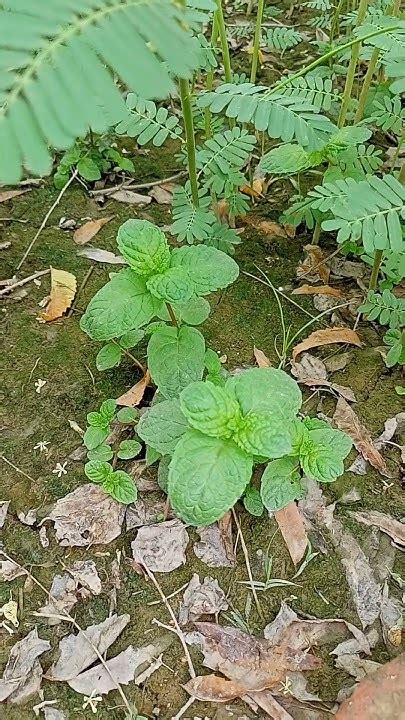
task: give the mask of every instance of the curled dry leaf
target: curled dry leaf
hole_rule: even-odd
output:
[[[38,319],[44,322],[50,322],[61,317],[72,304],[76,291],[77,285],[75,276],[72,273],[62,270],[51,268],[51,283],[50,298],[48,303],[44,312],[39,315]]]
[[[184,524],[179,520],[175,519],[155,525],[151,525],[140,528],[136,538],[131,544],[134,559],[137,564],[144,565],[153,572],[170,572],[184,564],[186,560],[185,551],[188,545],[189,537]]]
[[[339,398],[333,418],[333,420],[339,429],[350,435],[356,448],[366,460],[382,474],[388,477],[390,476],[384,459],[373,443],[371,436],[354,411],[343,398]]]
[[[397,545],[405,546],[405,524],[383,513],[376,511],[370,511],[368,512],[350,512],[350,515],[360,522],[366,525],[378,527],[381,531],[389,535]]]
[[[183,686],[188,693],[199,701],[212,702],[228,702],[242,696],[246,693],[246,689],[240,684],[234,681],[230,680],[211,674],[203,676],[198,676],[192,679]]]
[[[197,557],[210,567],[235,567],[236,563],[236,559],[233,547],[232,530],[232,516],[229,511],[216,523],[204,528],[198,528],[197,531],[200,537],[200,541],[195,543],[193,547],[194,552]]]
[[[85,223],[76,230],[73,236],[74,242],[80,245],[82,245],[90,241],[99,231],[103,226],[112,220],[114,216],[108,216],[110,217],[95,219],[97,220],[91,220]]]
[[[10,501],[0,501],[0,529],[2,528],[5,522],[8,510],[10,503]]]
[[[24,570],[13,562],[8,560],[3,560],[5,561],[0,561],[0,579],[4,582],[13,580],[21,576],[26,575],[26,571]]]
[[[154,501],[150,500],[146,502],[140,498],[136,502],[132,504],[127,508],[126,515],[126,529],[129,530],[143,526],[156,524],[164,513],[166,502],[163,500],[158,500]]]
[[[194,574],[185,591],[179,612],[179,621],[180,625],[184,625],[191,621],[196,621],[203,615],[217,614],[223,610],[227,610],[228,604],[225,594],[219,585],[217,580],[206,576],[201,584],[198,574]]]
[[[164,184],[155,186],[148,192],[149,196],[155,200],[159,204],[170,205],[172,201],[173,197],[173,192],[176,185],[168,183],[169,184]]]
[[[269,359],[262,350],[258,349],[259,348],[254,347],[254,355],[257,363],[259,367],[263,368],[264,367],[271,367],[272,365],[271,361]]]
[[[330,269],[325,265],[325,258],[321,249],[318,245],[313,245],[309,244],[303,247],[306,254],[303,260],[297,267],[297,279],[305,278],[308,282],[318,282],[319,280],[326,284],[328,283],[330,273]]]
[[[360,339],[356,332],[349,328],[339,327],[335,327],[318,330],[313,332],[303,341],[294,348],[292,353],[294,362],[299,354],[314,347],[338,343],[353,344],[360,347],[361,343]]]
[[[18,518],[22,523],[32,527],[36,522],[37,520],[37,509],[33,508],[35,509],[31,509],[25,513],[23,512],[18,512],[17,515]]]
[[[120,535],[125,513],[125,506],[118,502],[104,492],[102,488],[92,482],[79,487],[58,501],[51,512],[48,518],[54,522],[57,540],[61,546],[87,546],[91,544],[107,544]]]
[[[295,502],[288,503],[288,505],[274,513],[274,517],[283,537],[294,565],[298,564],[304,556],[308,545],[308,539],[305,527],[304,521]]]
[[[403,716],[403,712],[405,705],[405,653],[390,662],[382,666],[371,675],[364,678],[354,690],[351,696],[343,702],[336,715],[336,720],[400,720]]]
[[[331,382],[327,380],[327,371],[324,362],[318,358],[307,353],[303,353],[302,359],[298,362],[291,361],[291,371],[299,383],[304,384],[310,387],[314,387],[318,386],[331,389],[351,402],[355,402],[356,398],[353,392],[350,388]]]
[[[31,189],[26,189],[24,190],[11,190],[5,191],[0,193],[0,203],[2,203],[31,191],[29,190]]]
[[[137,383],[125,393],[117,399],[117,405],[131,407],[137,406],[143,398],[146,389],[150,383],[151,377],[149,371],[147,371],[141,380]]]
[[[405,413],[399,413],[391,418],[387,419],[384,425],[384,430],[380,436],[373,442],[374,447],[378,450],[382,449],[385,445],[385,444],[391,440],[393,436],[405,426]],[[366,474],[367,470],[367,460],[361,455],[359,455],[348,469],[348,471],[362,475]],[[405,446],[400,446],[401,451],[402,461],[405,462]]]
[[[109,251],[98,248],[88,247],[89,248],[84,248],[77,253],[78,256],[85,257],[94,261],[107,264],[126,264],[125,259],[121,256],[116,255]]]
[[[56,575],[53,580],[49,595],[49,602],[39,610],[39,614],[47,616],[49,625],[56,625],[60,623],[61,619],[53,616],[69,613],[78,600],[80,595],[85,597],[90,594],[97,595],[101,593],[101,582],[95,566],[94,561],[90,560],[84,561],[77,561],[72,568],[62,575]]]
[[[306,284],[294,289],[292,292],[293,295],[318,295],[316,294],[332,296],[338,298],[343,298],[341,291],[328,285],[316,286]]]
[[[110,194],[109,197],[119,202],[140,206],[140,207],[148,205],[152,202],[152,198],[148,195],[143,195],[133,191],[123,189]]]
[[[51,646],[49,642],[38,637],[37,629],[35,628],[28,635],[18,642],[12,647],[2,679],[0,681],[0,702],[5,701],[15,704],[23,704],[33,695],[39,691],[41,684],[43,672],[38,659],[39,656],[51,649]]]

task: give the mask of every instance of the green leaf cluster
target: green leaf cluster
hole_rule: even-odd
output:
[[[118,134],[136,138],[138,145],[143,146],[151,142],[154,146],[159,147],[169,138],[178,139],[181,134],[181,129],[179,125],[179,119],[173,114],[169,114],[168,110],[162,106],[158,108],[154,102],[138,96],[133,93],[129,93],[126,99],[126,105],[127,113],[126,117],[122,119],[115,129]]]
[[[130,173],[134,172],[134,163],[115,148],[111,147],[113,140],[111,135],[89,137],[83,140],[79,140],[67,151],[63,155],[58,164],[54,177],[54,184],[57,189],[62,189],[69,179],[72,170],[77,170],[79,176],[84,180],[88,182],[93,182],[99,179],[105,174],[110,172],[115,169],[124,171]]]
[[[122,470],[113,471],[112,467],[109,463],[98,460],[94,460],[86,463],[85,468],[85,474],[93,483],[101,484],[106,493],[110,495],[116,500],[124,504],[130,504],[136,501],[137,497],[137,489],[133,480],[129,474]]]
[[[396,297],[390,290],[386,289],[381,293],[373,291],[369,291],[366,301],[359,307],[359,311],[365,314],[370,321],[377,321],[382,325],[387,325],[392,329],[405,326],[405,299]]]
[[[276,27],[269,28],[266,35],[265,42],[267,46],[270,50],[274,50],[281,51],[281,56],[283,56],[285,50],[297,46],[303,39],[301,33],[290,27],[284,26],[274,26]]]
[[[405,330],[396,329],[392,329],[384,334],[384,342],[389,348],[384,359],[386,366],[390,368],[397,364],[400,365],[405,365]]]

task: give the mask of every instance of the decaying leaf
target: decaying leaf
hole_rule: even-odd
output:
[[[10,501],[0,501],[0,529],[2,528],[5,522],[8,510],[10,503]]]
[[[125,505],[117,502],[111,496],[106,494],[101,487],[93,483],[89,483],[79,487],[75,490],[57,501],[48,518],[54,522],[57,540],[61,546],[87,546],[91,544],[107,544],[120,535],[125,513]]]
[[[262,221],[255,226],[255,227],[266,235],[271,236],[276,236],[286,238],[287,234],[283,226],[276,222],[265,220],[267,221]]]
[[[30,189],[27,189],[23,190],[11,190],[5,191],[0,193],[0,203],[2,203],[12,199],[26,193],[30,191]]]
[[[201,541],[194,543],[193,549],[196,556],[206,564],[211,567],[234,567],[236,563],[236,559],[233,547],[232,530],[232,516],[229,511],[216,523],[204,528],[198,528],[197,531]]]
[[[234,681],[230,680],[211,674],[203,676],[197,676],[186,683],[183,687],[188,693],[199,701],[212,702],[229,702],[238,697],[242,697],[246,692],[244,686]]]
[[[63,638],[59,643],[60,657],[47,672],[47,679],[55,681],[71,681],[94,663],[99,658],[93,647],[94,645],[102,656],[118,637],[130,621],[130,616],[126,614],[121,616],[113,615],[99,624],[90,626],[76,635],[71,634]]]
[[[51,283],[50,298],[48,303],[44,312],[40,314],[38,319],[44,322],[50,322],[61,317],[72,304],[76,292],[77,284],[75,276],[72,273],[62,270],[51,268]]]
[[[99,595],[101,592],[101,581],[97,571],[97,569],[93,560],[85,560],[83,561],[76,561],[68,571],[75,580],[78,586],[87,590],[94,595]]]
[[[339,398],[333,418],[333,420],[339,429],[350,435],[356,448],[366,460],[382,474],[389,477],[389,473],[384,459],[373,443],[371,436],[354,411],[343,398]]]
[[[137,406],[143,398],[146,389],[150,383],[151,377],[149,371],[147,371],[141,380],[137,383],[125,393],[119,397],[116,401],[117,405],[131,407]]]
[[[377,526],[382,531],[388,534],[394,541],[398,545],[405,545],[405,524],[383,513],[376,511],[370,511],[366,512],[351,512],[350,515],[363,524],[370,526]]]
[[[336,720],[398,720],[402,718],[405,705],[405,653],[390,662],[382,666],[371,675],[364,678],[354,690],[351,696],[343,702],[336,715]]]
[[[198,574],[194,574],[185,591],[179,611],[179,621],[180,625],[184,625],[191,621],[193,622],[199,619],[203,615],[215,615],[223,610],[227,610],[228,604],[225,594],[219,585],[217,580],[206,576],[201,584]]]
[[[350,261],[345,259],[341,257],[335,257],[330,260],[330,265],[332,274],[340,278],[349,278],[358,279],[363,277],[365,273],[366,267],[364,263]]]
[[[165,500],[159,500],[153,501],[149,499],[147,503],[139,497],[138,500],[127,508],[126,515],[126,526],[127,530],[138,528],[143,526],[156,524],[162,517],[165,509]]]
[[[269,359],[262,350],[258,349],[259,348],[254,347],[254,355],[257,363],[259,367],[271,367],[272,365],[271,361]]]
[[[78,599],[76,592],[77,584],[74,579],[69,574],[65,573],[62,575],[56,575],[53,580],[51,585],[49,602],[38,610],[39,614],[47,616],[49,625],[53,626],[60,623],[61,619],[53,616],[69,613],[72,608],[76,603]]]
[[[373,442],[373,446],[378,450],[382,449],[387,442],[391,441],[392,437],[405,426],[405,413],[399,413],[393,417],[388,419],[384,424],[384,430],[380,436]],[[348,471],[358,474],[363,475],[367,473],[367,460],[362,455],[358,455],[352,464],[348,469]],[[405,447],[401,445],[401,455],[404,462],[405,456]]]
[[[151,525],[140,528],[136,538],[131,544],[134,559],[136,563],[143,564],[153,572],[170,572],[184,564],[186,560],[185,551],[189,541],[189,537],[184,524],[179,520],[175,519],[155,525]]]
[[[16,578],[21,576],[26,575],[26,571],[24,570],[13,562],[8,560],[3,560],[5,561],[0,561],[0,580],[5,581],[10,581]]]
[[[361,680],[365,677],[375,672],[382,665],[366,658],[362,658],[357,654],[348,654],[343,654],[338,657],[335,662],[336,667],[343,670],[354,677],[357,682]]]
[[[320,387],[329,388],[350,401],[355,402],[356,398],[351,388],[327,381],[327,370],[324,362],[320,359],[307,353],[303,353],[302,359],[298,362],[291,361],[291,372],[296,377],[298,382],[310,387]]]
[[[316,282],[321,281],[326,285],[329,279],[330,271],[329,267],[325,263],[325,258],[321,249],[318,245],[313,245],[309,244],[304,247],[306,254],[302,262],[297,266],[297,279],[305,278],[308,282]]]
[[[324,362],[327,371],[332,373],[343,369],[351,362],[352,358],[352,352],[346,352],[340,353],[339,353],[325,359]]]
[[[328,285],[316,286],[305,284],[295,289],[292,292],[292,294],[297,295],[323,295],[332,296],[338,298],[343,298],[341,291]]]
[[[107,217],[89,221],[80,226],[74,233],[73,238],[74,242],[80,245],[82,245],[90,241],[99,231],[103,226],[112,220],[114,216],[109,216]]]
[[[308,545],[308,539],[303,519],[295,502],[288,503],[288,505],[274,513],[274,517],[283,537],[294,565],[298,564],[304,556]]]
[[[4,616],[4,619],[9,622],[17,628],[19,626],[18,613],[18,606],[16,602],[10,596],[10,600],[4,604],[0,608],[0,616]]]
[[[127,264],[124,258],[104,249],[89,247],[87,247],[77,252],[77,256],[85,257],[94,261],[107,264]]]
[[[361,342],[359,337],[356,332],[349,328],[339,327],[334,327],[318,330],[313,332],[303,341],[294,348],[292,353],[294,362],[300,353],[315,347],[332,344],[340,343],[349,344],[353,344],[357,346],[361,346]]]
[[[21,522],[31,527],[36,524],[37,518],[37,509],[34,508],[29,510],[26,513],[21,511],[17,513],[17,516],[20,521]]]
[[[43,710],[45,720],[67,720],[65,714],[61,711],[55,708],[51,707],[44,707]]]
[[[119,202],[126,203],[132,205],[136,205],[142,207],[148,205],[152,202],[152,198],[148,195],[143,195],[133,191],[122,189],[110,194],[109,197]]]
[[[3,676],[0,682],[0,702],[5,701],[15,704],[23,704],[33,695],[39,691],[41,684],[43,672],[38,659],[39,656],[51,649],[51,646],[49,642],[38,637],[37,629],[35,628],[25,637],[14,645],[11,650]]]
[[[155,186],[148,192],[149,196],[155,200],[159,204],[170,205],[172,201],[173,197],[173,192],[175,185],[169,183]]]

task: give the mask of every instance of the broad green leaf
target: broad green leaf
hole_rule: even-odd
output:
[[[182,389],[191,383],[202,378],[204,366],[205,343],[203,335],[195,328],[184,326],[180,328],[172,327],[164,327],[158,330],[151,336],[148,346],[148,366],[153,380],[158,387],[161,394],[166,398],[173,398],[178,396]]]
[[[178,516],[192,525],[209,525],[222,517],[235,503],[243,493],[251,477],[253,461],[251,457],[247,455],[231,440],[209,437],[195,430],[189,430],[178,442],[170,464],[168,490],[172,506]]]
[[[239,268],[236,262],[226,254],[215,248],[204,245],[196,245],[189,247],[183,247],[173,250],[171,258],[171,267],[182,267],[186,269],[194,284],[194,291],[196,295],[203,296],[215,291],[226,287],[236,280],[239,274]]]
[[[139,416],[139,412],[136,408],[128,407],[123,407],[118,411],[117,416],[118,421],[124,424],[131,424],[138,420]]]
[[[271,368],[252,368],[229,378],[226,384],[227,390],[231,392],[238,401],[244,414],[251,412],[269,414],[287,421],[294,419],[302,403],[302,395],[297,383],[282,370]]]
[[[121,470],[113,472],[108,476],[103,483],[103,489],[116,500],[124,504],[130,504],[136,501],[137,497],[137,488],[133,480],[129,474]]]
[[[308,152],[298,144],[289,143],[281,145],[272,149],[262,157],[259,164],[259,168],[265,173],[289,175],[301,172],[312,165],[310,156]]]
[[[321,482],[332,482],[345,471],[343,461],[349,453],[352,447],[352,440],[346,433],[332,428],[326,423],[315,419],[311,419],[305,422],[308,429],[308,436],[301,445],[300,450],[300,463],[305,473],[310,477]]]
[[[117,454],[117,458],[126,460],[131,459],[137,456],[141,450],[142,446],[137,440],[133,439],[127,439],[122,441],[121,440]]]
[[[308,436],[308,429],[305,423],[298,419],[295,419],[291,424],[289,428],[291,439],[291,454],[295,456],[299,456],[301,446],[305,440]]]
[[[101,178],[101,174],[100,169],[98,165],[94,160],[89,157],[85,157],[80,160],[77,165],[77,169],[79,173],[85,180],[90,181],[95,181]]]
[[[111,280],[99,290],[90,302],[80,322],[80,328],[95,340],[108,340],[121,336],[134,328],[138,328],[148,323],[157,313],[161,303],[148,291],[144,280],[132,270],[127,268],[112,276]]]
[[[194,295],[194,285],[186,269],[173,267],[168,269],[162,274],[152,276],[147,282],[148,290],[157,298],[172,303],[186,303]]]
[[[145,458],[146,466],[149,467],[155,463],[155,462],[161,458],[161,453],[160,453],[150,446],[146,446]]]
[[[180,405],[183,413],[187,419],[190,426],[209,436],[221,438],[230,438],[236,431],[241,421],[240,410],[237,401],[222,388],[210,382],[195,382],[187,386],[180,395]]]
[[[121,360],[122,356],[122,352],[119,346],[113,343],[108,343],[99,351],[96,357],[96,366],[99,371],[103,371],[118,366]]]
[[[175,312],[181,322],[193,326],[202,324],[208,317],[210,312],[210,304],[205,298],[201,297],[193,296],[186,303],[175,305]]]
[[[88,460],[91,461],[97,460],[98,461],[108,461],[112,459],[114,454],[112,450],[110,445],[102,444],[93,449],[88,451],[87,456]]]
[[[303,493],[300,480],[298,457],[284,457],[270,462],[265,469],[261,479],[261,496],[264,506],[271,512],[275,512],[281,509],[294,500],[300,498]]]
[[[246,453],[266,458],[279,458],[291,452],[291,441],[289,432],[285,420],[278,416],[261,413],[250,412],[244,417],[242,426],[236,429],[234,436],[235,441]]]
[[[247,488],[243,497],[243,503],[245,508],[250,514],[254,516],[259,517],[263,514],[264,508],[260,493],[254,486],[250,485]]]
[[[159,273],[163,273],[170,267],[170,250],[165,236],[159,228],[148,221],[144,220],[140,220],[130,219],[121,225],[118,232],[117,239],[118,248],[131,267],[137,274],[147,278]]]
[[[188,427],[187,421],[180,408],[180,404],[178,400],[164,400],[164,401],[150,407],[141,417],[136,429],[139,436],[148,446],[153,448],[164,455],[173,453],[178,441],[186,431]]]
[[[163,492],[168,493],[168,481],[169,467],[171,460],[171,455],[166,455],[161,458],[159,463],[158,470],[158,474],[157,478],[159,486]]]
[[[110,423],[115,415],[117,404],[115,399],[107,399],[101,404],[100,409],[100,414],[106,423]]]
[[[93,450],[97,447],[102,444],[109,434],[109,427],[97,427],[91,426],[86,429],[83,439],[84,446],[89,450]]]
[[[145,329],[134,329],[125,334],[119,338],[119,343],[122,348],[126,349],[130,349],[135,346],[144,338],[145,334]]]
[[[223,367],[217,354],[212,349],[208,348],[205,354],[205,367],[208,372],[206,378],[206,380],[211,382],[216,385],[224,386],[226,381],[227,373]]]
[[[112,466],[108,462],[97,460],[93,460],[86,463],[84,468],[86,476],[94,483],[102,483],[111,475],[113,471]]]
[[[99,412],[93,411],[87,414],[87,422],[91,427],[100,428],[106,428],[109,424],[109,420],[103,415]]]

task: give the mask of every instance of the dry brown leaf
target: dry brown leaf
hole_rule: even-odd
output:
[[[116,400],[117,405],[129,407],[133,407],[138,405],[142,400],[147,387],[150,385],[151,377],[149,371],[146,372],[142,379],[135,384],[132,388],[122,395]]]
[[[334,327],[313,331],[308,337],[294,348],[292,353],[294,361],[300,353],[315,347],[338,343],[353,344],[360,347],[361,343],[360,339],[356,332],[349,328],[341,327]]]
[[[71,305],[76,292],[77,284],[75,276],[71,273],[63,270],[56,269],[51,267],[51,283],[50,298],[48,303],[44,312],[40,314],[38,319],[44,322],[50,322],[61,317]]]
[[[61,546],[88,546],[92,544],[107,544],[120,535],[126,507],[105,493],[101,487],[92,483],[80,486],[75,490],[57,501],[48,518],[54,522],[57,540]]]
[[[231,512],[227,512],[218,522],[206,527],[196,529],[200,537],[200,542],[194,543],[193,549],[196,556],[206,564],[211,567],[235,567],[236,563],[232,534],[232,517]]]
[[[158,204],[170,205],[172,201],[173,197],[173,191],[175,186],[169,184],[165,185],[161,184],[153,187],[149,192],[149,196],[153,198]]]
[[[8,510],[10,503],[10,501],[0,501],[0,529],[2,528],[5,522]]]
[[[112,220],[116,216],[109,216],[105,218],[100,218],[95,220],[91,220],[87,222],[81,226],[74,232],[73,239],[76,244],[82,245],[90,241],[99,231],[103,226]]]
[[[341,291],[328,285],[316,286],[305,284],[297,288],[292,291],[292,295],[317,295],[315,294],[326,295],[341,298],[343,297]]]
[[[184,593],[183,599],[179,611],[179,620],[180,626],[197,620],[203,615],[216,615],[223,610],[227,610],[228,604],[225,594],[219,585],[217,580],[206,576],[201,584],[199,576],[195,573],[189,583]]]
[[[349,698],[343,702],[336,715],[336,720],[400,720],[404,717],[405,699],[405,653],[384,665],[371,675],[366,677],[357,685]]]
[[[256,188],[252,186],[246,185],[244,185],[240,187],[240,191],[244,194],[250,196],[248,197],[255,198],[262,197],[262,184],[259,180],[259,183],[256,184]]]
[[[60,656],[47,672],[47,679],[54,681],[67,681],[72,680],[89,667],[99,658],[89,641],[97,648],[102,656],[119,636],[130,621],[130,614],[125,614],[120,616],[113,615],[101,623],[87,627],[85,630],[81,630],[77,635],[73,634],[63,637],[59,644]]]
[[[349,278],[358,279],[364,276],[366,267],[364,263],[350,261],[340,257],[336,257],[331,259],[330,264],[332,274],[340,278]]]
[[[272,720],[294,720],[293,716],[282,707],[269,691],[263,691],[259,692],[250,692],[249,695],[244,697],[244,701],[249,703],[250,698],[254,702],[253,708],[255,708],[257,704],[266,714]],[[327,719],[329,720],[329,715]],[[310,718],[305,719],[310,720]]]
[[[354,411],[343,398],[339,398],[333,418],[333,420],[339,429],[350,435],[356,448],[366,460],[382,474],[389,477],[388,470],[384,459],[374,445],[370,434],[366,428],[360,421],[358,417]]]
[[[305,528],[304,521],[295,502],[291,502],[285,507],[274,513],[274,517],[283,537],[294,565],[298,564],[304,556],[308,545],[308,539]]]
[[[308,353],[304,352],[300,361],[291,363],[291,373],[297,378],[298,382],[309,384],[319,381],[322,383],[327,380],[327,373],[326,368],[322,360]]]
[[[389,535],[397,545],[405,545],[405,524],[383,513],[377,511],[359,512],[354,511],[349,514],[363,524],[370,526],[376,526],[383,532]]]
[[[324,362],[327,371],[332,373],[343,369],[351,362],[353,355],[351,351],[337,354],[325,359]]]
[[[113,199],[119,202],[135,205],[142,207],[143,206],[148,205],[152,202],[152,198],[148,195],[143,195],[133,191],[123,189],[125,190],[119,190],[109,195],[109,198]]]
[[[139,529],[136,539],[131,544],[134,559],[136,563],[147,566],[153,572],[170,572],[179,567],[186,562],[185,551],[189,541],[189,537],[184,525],[180,520],[176,519],[154,525],[145,526]]]
[[[28,192],[30,192],[30,189],[26,189],[24,190],[13,190],[5,191],[0,193],[0,203],[2,203]]]
[[[325,258],[321,249],[318,245],[307,244],[304,248],[306,255],[301,263],[297,266],[297,278],[300,279],[304,277],[310,282],[318,282],[320,279],[325,285],[328,283],[330,272],[329,268],[325,265]]]
[[[255,227],[260,231],[267,235],[281,237],[286,238],[287,234],[283,226],[278,223],[271,221],[260,221]]]
[[[154,501],[150,499],[146,502],[143,499],[139,498],[136,502],[128,506],[126,513],[126,529],[128,530],[158,523],[159,519],[163,514],[165,509],[166,504],[164,500],[158,500]]]
[[[405,413],[399,413],[393,417],[386,420],[384,424],[384,430],[378,438],[373,443],[374,447],[378,450],[382,449],[386,443],[390,441],[395,434],[403,429],[405,425]],[[365,475],[367,471],[367,461],[359,454],[352,464],[348,469],[348,471],[361,475]],[[401,454],[403,462],[405,461],[405,447],[400,445]]]
[[[94,261],[107,264],[127,264],[124,258],[109,251],[98,248],[87,247],[77,252],[77,256],[85,257]]]
[[[0,681],[0,702],[6,701],[15,704],[23,704],[33,695],[39,691],[41,684],[43,672],[38,657],[52,648],[48,640],[43,640],[38,637],[37,629],[35,627],[28,635],[18,642],[12,647],[2,679]]]
[[[259,367],[263,368],[264,367],[271,367],[272,365],[271,361],[268,358],[263,351],[259,349],[254,346],[254,356]]]
[[[208,702],[228,702],[242,696],[246,693],[246,689],[240,684],[212,674],[193,678],[183,686],[188,693],[199,701]]]
[[[8,560],[3,560],[5,561],[0,561],[0,581],[7,582],[24,575],[26,575],[26,571],[24,570],[13,562]]]

